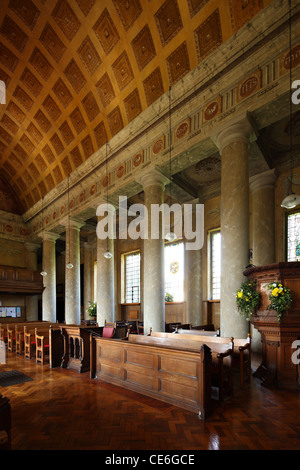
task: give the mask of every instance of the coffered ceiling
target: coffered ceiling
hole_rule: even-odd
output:
[[[167,91],[170,87],[203,61],[214,50],[224,42],[272,0],[38,0],[1,0],[0,19],[0,79],[6,84],[6,104],[0,105],[0,191],[2,198],[0,206],[5,199],[11,212],[24,213],[116,134]]]

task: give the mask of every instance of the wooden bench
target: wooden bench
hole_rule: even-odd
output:
[[[6,335],[7,341],[7,350],[11,352],[15,351],[17,354],[21,354],[23,349],[24,338],[23,333],[23,328],[26,324],[27,326],[34,325],[38,325],[48,323],[41,321],[27,321],[23,322],[17,322],[5,324],[4,329],[4,335]]]
[[[192,329],[184,329],[178,328],[177,331],[174,332],[178,334],[195,335],[200,335],[211,336],[215,337],[220,336],[220,334],[219,330],[210,330]]]
[[[206,345],[194,344],[192,351],[177,347],[166,347],[163,343],[158,344],[157,338],[140,335],[129,335],[128,340],[109,339],[91,336],[91,364],[90,377],[117,385],[176,406],[198,413],[201,419],[205,419],[211,414],[211,350]]]
[[[200,335],[184,334],[160,332],[151,332],[151,336],[146,337],[160,340],[158,341],[165,340],[165,344],[176,346],[189,349],[193,348],[193,344],[205,344],[211,349],[212,357],[212,385],[215,393],[217,393],[218,400],[221,401],[233,395],[233,376],[232,369],[233,361],[234,339],[231,337],[219,337]]]
[[[251,375],[251,336],[249,333],[246,339],[234,339],[233,365],[239,368],[240,382],[240,387],[244,389],[245,381],[249,383]]]
[[[90,335],[95,334],[100,335],[103,330],[102,327],[68,325],[60,326],[64,346],[63,355],[61,359],[61,367],[65,368],[74,369],[80,373],[88,372],[90,368]]]

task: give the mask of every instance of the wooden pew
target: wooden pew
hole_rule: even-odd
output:
[[[184,334],[160,332],[154,332],[152,331],[150,336],[146,337],[160,340],[158,341],[165,340],[165,344],[173,345],[175,346],[178,344],[182,348],[193,348],[193,344],[205,344],[211,348],[212,356],[212,386],[218,394],[218,400],[221,401],[233,395],[233,379],[232,368],[233,362],[234,340],[231,336],[231,338],[200,335]]]
[[[210,330],[192,329],[188,329],[190,330],[178,328],[176,332],[174,332],[178,334],[195,335],[215,336],[214,337],[220,336],[220,334],[219,330]]]
[[[96,334],[100,335],[103,331],[103,327],[84,326],[82,325],[78,326],[74,325],[65,325],[60,327],[62,336],[63,337],[64,347],[63,355],[61,361],[61,367],[66,368],[74,369],[80,373],[88,372],[90,368],[90,334]]]
[[[211,414],[211,351],[209,347],[195,342],[193,348],[189,350],[177,347],[166,346],[156,338],[140,335],[129,335],[128,340],[107,339],[91,335],[91,364],[90,377],[111,383],[162,401],[197,413],[201,419],[205,419]]]
[[[37,328],[42,329],[47,331],[49,328],[51,323],[49,322],[41,322],[38,324],[30,324],[24,325],[23,329],[24,331],[24,354],[25,358],[32,359],[30,358],[35,357],[36,349],[36,339],[35,337]]]
[[[37,324],[38,325],[42,323],[47,323],[42,321],[26,321],[24,322],[18,322],[3,324],[4,333],[1,333],[6,336],[7,340],[7,347],[8,351],[12,352],[15,350],[19,355],[21,350],[23,347],[23,340],[24,342],[23,333],[23,329],[24,325],[33,325]]]
[[[233,365],[239,368],[240,382],[240,387],[244,389],[245,383],[245,379],[248,383],[250,381],[251,373],[251,336],[249,333],[246,339],[234,339]]]

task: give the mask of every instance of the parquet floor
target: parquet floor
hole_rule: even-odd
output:
[[[33,381],[7,387],[0,387],[0,393],[10,399],[12,418],[12,450],[19,450],[157,450],[182,451],[193,450],[300,450],[300,391],[269,390],[261,386],[258,380],[252,377],[250,386],[242,391],[236,385],[234,397],[222,404],[215,406],[212,415],[205,423],[192,413],[90,378],[88,373],[82,374],[66,369],[50,369],[48,365],[43,366],[12,353],[7,353],[6,363],[0,366],[0,371],[16,369],[33,378]]]

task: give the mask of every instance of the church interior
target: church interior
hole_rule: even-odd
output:
[[[297,349],[300,343],[300,4],[297,0],[1,0],[0,21],[0,450],[62,450],[143,451],[254,450],[300,450],[300,386]],[[252,285],[259,301],[246,311],[251,299],[247,297],[243,309],[238,304],[238,291]],[[291,294],[291,303],[276,303],[281,293]]]

